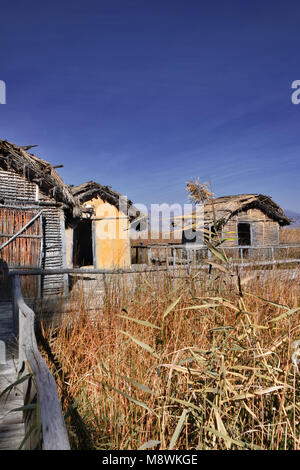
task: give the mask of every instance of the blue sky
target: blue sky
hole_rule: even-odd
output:
[[[54,164],[64,164],[60,173],[67,183],[78,184],[91,179],[110,186],[138,203],[187,203],[186,182],[192,177],[211,182],[213,191],[218,195],[258,192],[269,195],[283,207],[300,212],[299,158],[300,140],[300,106],[291,103],[292,82],[300,78],[300,32],[299,25],[300,3],[295,1],[241,1],[115,0],[57,1],[45,2],[12,0],[1,5],[0,47],[1,51],[0,79],[7,83],[7,105],[0,105],[0,137],[22,145],[39,144],[35,153]]]

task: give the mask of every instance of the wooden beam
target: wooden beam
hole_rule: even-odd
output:
[[[117,274],[115,275],[143,273],[159,271],[166,271],[168,270],[167,266],[162,266],[148,267],[144,265],[140,265],[142,269],[138,269],[138,265],[135,265],[135,268],[111,270],[107,269],[84,269],[78,268],[68,269],[38,269],[34,268],[30,269],[22,269],[18,268],[9,271],[9,276],[20,275],[18,276],[27,275],[43,275],[48,276],[52,275],[65,274],[84,275],[88,274],[92,275],[99,274]],[[253,267],[258,266],[269,266],[275,264],[287,264],[296,263],[300,264],[300,258],[294,259],[268,261],[247,262],[242,264],[239,262],[232,263],[232,266],[242,267],[251,266]],[[192,265],[190,269],[205,269],[211,264],[209,259],[204,259],[202,264]],[[169,266],[169,270],[182,269],[181,264],[176,265],[178,266]],[[189,260],[177,260],[178,263],[189,264]]]

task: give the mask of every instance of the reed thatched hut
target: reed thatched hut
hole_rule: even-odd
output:
[[[186,217],[184,223],[187,228],[183,230],[182,239],[182,243],[201,243],[203,240],[203,232],[190,227],[196,221],[197,226],[201,225],[205,228],[210,229],[210,237],[215,230],[222,233],[223,238],[231,238],[224,242],[224,246],[275,246],[279,244],[279,232],[280,228],[291,223],[290,219],[286,216],[283,210],[268,196],[260,194],[239,194],[241,195],[226,196],[215,198],[206,202],[203,206],[193,212],[190,216]]]
[[[111,188],[92,181],[76,186],[66,185],[55,169],[61,165],[55,166],[29,152],[31,146],[19,146],[0,139],[0,256],[9,268],[41,268],[45,269],[90,266],[97,268],[120,268],[129,267],[131,263],[130,248],[130,227],[141,215],[129,199]],[[22,277],[22,286],[24,293],[32,296],[58,294],[66,292],[68,288],[68,276],[63,274],[39,277]]]
[[[67,185],[63,181],[51,164],[29,152],[31,146],[18,146],[5,140],[0,140],[0,258],[11,268],[66,268],[65,231],[65,225],[79,217],[81,211],[80,206]],[[67,276],[62,274],[41,277],[22,277],[21,281],[25,296],[60,294],[67,290]]]
[[[79,266],[90,266],[101,269],[125,268],[131,266],[130,245],[130,225],[142,215],[134,206],[132,202],[126,197],[113,190],[110,186],[105,186],[92,181],[76,186],[70,186],[70,190],[72,194],[81,205],[82,215],[79,221],[75,227],[69,227],[66,232],[67,256],[67,263],[68,267]]]

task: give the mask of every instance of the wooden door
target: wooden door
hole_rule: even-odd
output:
[[[0,207],[0,252],[1,264],[8,267],[8,269],[19,268],[37,268],[41,266],[42,237],[41,216],[39,209],[26,209],[7,207]],[[39,293],[39,276],[20,276],[21,286],[24,297],[36,297]],[[2,288],[0,288],[0,294],[1,298],[8,298],[6,287],[2,284]],[[20,232],[16,238],[12,238],[19,232]]]

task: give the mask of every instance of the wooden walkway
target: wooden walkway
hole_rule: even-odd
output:
[[[23,413],[19,411],[9,413],[13,409],[23,406],[23,398],[22,391],[17,387],[7,396],[0,398],[0,450],[14,450],[18,449],[24,437],[24,432]],[[5,301],[0,301],[0,341],[5,342],[6,358],[1,353],[0,362],[0,393],[7,387],[16,380],[17,350],[14,339],[13,331],[12,308],[12,303]],[[3,348],[3,343],[1,343],[0,352]]]

